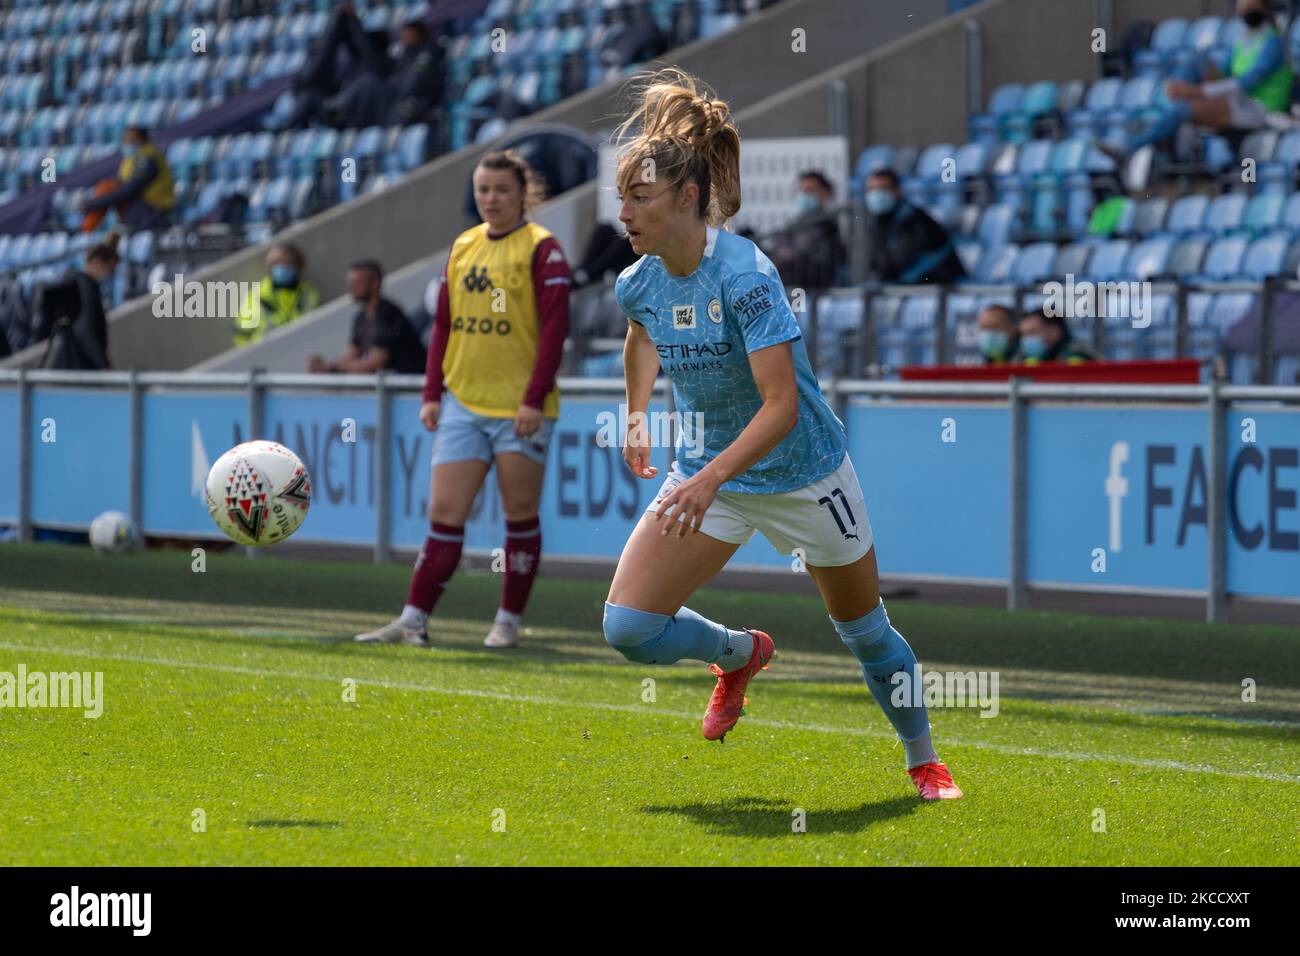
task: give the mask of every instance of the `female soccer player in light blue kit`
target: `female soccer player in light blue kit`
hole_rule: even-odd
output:
[[[913,679],[917,664],[912,649],[890,623],[878,591],[877,563],[863,495],[847,452],[845,428],[821,395],[779,276],[770,261],[752,242],[719,228],[740,209],[739,137],[726,105],[681,71],[667,70],[650,77],[639,92],[639,106],[617,132],[631,138],[618,160],[620,219],[640,260],[620,274],[615,293],[629,324],[624,353],[629,424],[623,457],[638,478],[654,478],[644,417],[660,366],[671,380],[684,429],[701,422],[703,435],[684,435],[670,473],[625,546],[604,608],[604,637],[628,659],[643,664],[668,664],[685,658],[706,661],[718,679],[702,723],[705,738],[722,739],[741,717],[747,684],[774,657],[773,639],[761,630],[728,628],[682,606],[697,589],[713,578],[757,529],[783,554],[801,548],[837,633],[860,662],[868,686],[904,744],[908,771],[922,798],[951,799],[962,795],[932,746],[925,706],[897,706],[890,700],[898,671]],[[681,455],[687,447],[704,450],[697,458]]]

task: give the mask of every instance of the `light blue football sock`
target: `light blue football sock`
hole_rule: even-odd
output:
[[[732,630],[705,618],[685,606],[672,615],[643,611],[606,602],[603,621],[604,632],[607,642],[631,661],[649,664],[668,664],[684,659],[717,662],[724,671],[736,669],[747,661],[752,651],[752,637],[746,632]]]
[[[890,624],[882,599],[873,611],[855,620],[846,622],[831,620],[842,641],[860,662],[867,685],[907,750],[907,764],[909,768],[938,759],[930,741],[928,713],[919,694],[913,695],[911,687],[899,697],[907,706],[895,703],[892,696],[902,680],[895,674],[904,674],[908,682],[915,681],[917,661],[914,653],[900,633]]]

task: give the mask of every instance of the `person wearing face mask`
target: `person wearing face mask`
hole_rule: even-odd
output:
[[[832,185],[819,170],[806,170],[798,175],[796,198],[797,217],[784,228],[762,243],[788,287],[808,289],[827,288],[836,285],[837,273],[847,257],[835,216],[827,209],[834,197]]]
[[[1072,336],[1063,318],[1059,316],[1050,316],[1042,309],[1022,316],[1019,326],[1020,358],[1023,363],[1029,365],[1045,362],[1064,362],[1070,364],[1078,364],[1102,360],[1102,356],[1083,341]]]
[[[115,180],[104,180],[96,187],[93,197],[82,202],[82,209],[86,214],[82,228],[84,232],[94,232],[109,208],[116,208],[122,224],[132,229],[156,229],[166,226],[170,221],[175,204],[174,182],[170,168],[162,151],[150,140],[148,130],[141,127],[128,127],[123,134],[122,159]]]
[[[1223,57],[1208,64],[1206,82],[1169,81],[1164,89],[1168,102],[1158,118],[1143,131],[1130,137],[1127,152],[1171,138],[1182,124],[1188,121],[1209,129],[1253,130],[1268,125],[1268,113],[1288,113],[1294,84],[1294,74],[1287,60],[1282,34],[1265,0],[1237,0],[1235,11],[1246,27]],[[1125,152],[1104,146],[1104,151],[1119,159]]]
[[[300,249],[291,243],[277,243],[269,250],[266,261],[268,274],[264,276],[256,290],[251,290],[235,322],[234,344],[241,347],[260,341],[268,330],[284,325],[313,310],[319,305],[319,294],[316,288],[304,278],[305,259]]]
[[[978,329],[978,346],[984,362],[988,365],[1000,365],[1019,361],[1020,337],[1014,317],[1010,309],[1002,305],[990,305],[980,310],[976,318]]]
[[[897,176],[892,170],[882,168],[872,173],[868,179],[865,199],[869,220],[868,230],[870,271],[879,281],[898,284],[950,283],[967,275],[947,231],[925,212],[902,197]]]

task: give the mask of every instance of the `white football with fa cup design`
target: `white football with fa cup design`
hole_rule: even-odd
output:
[[[311,488],[309,475],[303,463],[293,451],[273,441],[256,440],[240,444],[223,454],[210,469],[206,485],[206,499],[210,514],[219,529],[237,543],[253,546],[264,546],[274,544],[291,536],[305,519],[310,504]]]

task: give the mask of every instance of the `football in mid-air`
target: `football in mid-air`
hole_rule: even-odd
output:
[[[206,485],[206,499],[210,514],[219,529],[237,543],[253,546],[265,546],[280,542],[294,533],[304,520],[310,504],[311,486],[307,469],[296,454],[284,446],[272,441],[256,440],[240,444],[223,454],[210,469]]]
[[[135,544],[134,530],[127,515],[118,511],[107,511],[96,517],[89,528],[89,541],[94,550],[103,553],[117,553],[130,550]]]

